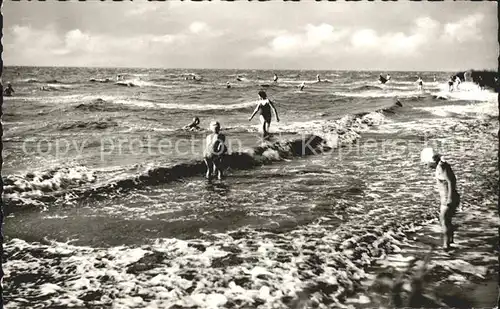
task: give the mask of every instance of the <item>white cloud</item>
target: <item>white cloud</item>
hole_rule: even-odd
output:
[[[420,48],[435,38],[439,30],[439,23],[428,17],[422,17],[415,20],[411,33],[407,34],[400,32],[392,32],[379,35],[374,29],[362,29],[353,33],[351,37],[351,44],[354,51],[363,53],[367,51],[388,55],[398,55],[402,56],[411,55],[418,53]]]
[[[323,23],[324,24],[317,25],[307,24],[300,33],[291,33],[280,30],[275,31],[273,30],[262,31],[261,34],[265,36],[269,36],[273,37],[266,47],[261,47],[254,50],[252,54],[261,55],[268,55],[291,56],[299,54],[312,52],[319,53],[325,52],[331,48],[333,43],[337,42],[347,34],[347,30],[337,30],[329,24]]]
[[[483,14],[475,14],[467,17],[455,23],[449,23],[445,25],[443,37],[448,40],[461,42],[474,41],[482,39],[482,37],[480,29],[480,25],[484,18]]]
[[[192,33],[197,34],[199,34],[203,32],[208,32],[209,30],[209,28],[207,24],[202,22],[194,22],[190,24],[189,29]]]

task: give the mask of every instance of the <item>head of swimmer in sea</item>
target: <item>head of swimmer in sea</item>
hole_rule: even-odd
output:
[[[200,119],[198,117],[194,117],[193,120],[193,124],[198,125],[200,123]]]
[[[212,121],[210,124],[210,130],[215,133],[219,133],[220,131],[220,127],[221,127],[219,122],[217,121]]]
[[[267,99],[267,95],[265,91],[263,90],[262,90],[258,92],[259,97],[263,100]]]
[[[442,156],[439,154],[434,154],[432,157],[432,162],[430,162],[427,164],[429,168],[434,169],[435,169],[441,160]]]

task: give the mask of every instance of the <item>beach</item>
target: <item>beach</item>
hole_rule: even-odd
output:
[[[498,236],[497,189],[498,119],[497,94],[463,82],[461,91],[449,92],[446,82],[451,72],[391,72],[392,80],[384,86],[378,82],[379,71],[277,71],[279,82],[272,83],[273,70],[186,70],[95,68],[6,67],[3,79],[11,81],[17,93],[3,101],[5,243],[4,292],[5,308],[74,308],[347,308],[390,307],[390,294],[376,287],[376,277],[386,273],[395,278],[411,266],[413,271],[422,268],[422,262],[409,263],[429,255],[424,291],[430,305],[453,307],[462,291],[473,291],[465,301],[477,307],[493,307],[499,294],[490,292],[498,272]],[[454,221],[458,226],[454,250],[443,252],[438,221],[439,203],[433,171],[420,162],[420,151],[429,146],[443,154],[454,169],[462,202]],[[221,182],[204,180],[203,145],[211,120],[219,120],[229,145],[226,176]],[[275,103],[281,122],[271,121],[272,140],[261,141],[258,120],[248,121],[262,88]],[[200,131],[182,130],[195,116],[201,119]],[[424,79],[424,91],[417,91],[416,76]],[[316,74],[321,74],[322,82],[316,82]],[[117,82],[116,74],[126,76]],[[305,81],[303,92],[297,88]]]

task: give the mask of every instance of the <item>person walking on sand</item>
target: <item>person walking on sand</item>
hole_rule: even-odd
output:
[[[423,81],[419,75],[418,78],[416,82],[418,86],[418,89],[419,91],[423,91]]]
[[[434,169],[435,167],[435,177],[437,190],[440,196],[440,213],[439,218],[443,236],[443,247],[446,251],[451,248],[451,245],[454,241],[454,232],[455,228],[452,223],[452,219],[455,214],[460,203],[460,196],[457,191],[456,184],[456,177],[449,163],[441,155],[434,153],[433,148],[425,148],[421,154],[421,161],[428,164],[428,166]]]
[[[220,133],[221,127],[219,121],[212,121],[210,124],[210,129],[212,133],[206,137],[206,146],[204,154],[204,159],[207,169],[206,178],[210,180],[213,174],[215,176],[220,180],[223,176],[222,170],[223,158],[227,151],[227,148],[225,144],[225,135]]]
[[[12,87],[11,83],[9,82],[8,81],[6,89],[4,91],[4,95],[7,96],[12,96],[13,93],[15,93],[14,89]]]
[[[273,110],[276,118],[277,122],[279,122],[279,117],[276,109],[272,101],[268,99],[265,91],[261,90],[258,94],[260,99],[254,111],[249,119],[250,122],[256,114],[260,111],[260,119],[262,127],[262,133],[264,138],[268,137],[269,133],[269,129],[271,122],[272,115],[271,114],[271,109]]]

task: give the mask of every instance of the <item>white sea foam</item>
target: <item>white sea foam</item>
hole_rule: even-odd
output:
[[[145,108],[158,109],[167,109],[190,110],[197,110],[201,111],[212,110],[227,110],[242,109],[256,106],[257,101],[252,101],[240,103],[228,104],[186,104],[164,103],[158,103],[150,101],[130,99],[120,99],[118,100],[113,100],[113,103],[136,106]]]

